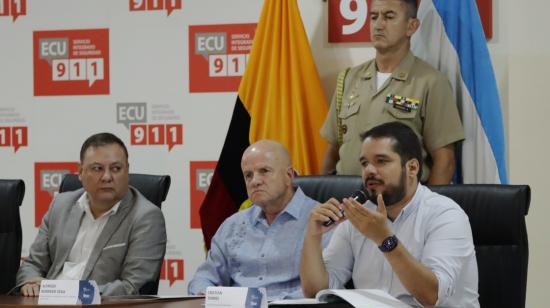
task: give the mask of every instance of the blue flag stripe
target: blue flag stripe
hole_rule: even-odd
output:
[[[476,4],[473,0],[450,1],[446,0],[433,0],[434,6],[441,17],[448,37],[458,54],[462,78],[469,91],[496,160],[501,183],[507,183],[507,176],[505,160],[505,147],[503,131],[502,115],[500,107],[500,101],[493,70]]]

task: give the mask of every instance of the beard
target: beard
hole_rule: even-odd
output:
[[[398,185],[387,185],[385,191],[382,192],[382,197],[387,208],[397,203],[403,199],[406,195],[405,184],[405,168],[403,166]],[[367,187],[366,182],[373,180],[383,185],[385,184],[383,180],[379,180],[374,178],[375,177],[369,176],[365,181],[364,185],[368,200],[369,200],[375,204],[377,204],[377,194],[375,190],[370,190],[365,187]]]

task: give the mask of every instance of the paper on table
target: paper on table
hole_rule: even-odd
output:
[[[287,299],[277,300],[269,302],[270,305],[289,305],[308,304],[317,304],[322,303],[317,300],[318,299],[312,298],[304,298],[300,299]]]
[[[400,301],[383,290],[375,289],[329,289],[327,290],[323,290],[317,293],[316,298],[321,302],[326,302],[326,296],[333,294],[343,299],[355,307],[372,307],[381,308],[385,307],[389,308],[402,307],[411,307]]]
[[[128,300],[159,300],[182,299],[188,299],[203,298],[206,296],[202,295],[120,295],[116,296],[102,296],[102,299],[109,300],[109,301]]]

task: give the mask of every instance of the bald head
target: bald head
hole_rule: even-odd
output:
[[[288,151],[283,145],[278,142],[271,140],[264,139],[266,140],[261,140],[254,143],[247,148],[243,154],[242,163],[244,160],[252,155],[265,155],[267,159],[272,160],[276,165],[284,167],[291,167],[291,160],[290,155]]]
[[[249,146],[245,151],[242,157],[241,166],[246,185],[248,196],[253,203],[261,207],[268,217],[275,215],[285,208],[288,202],[292,199],[294,192],[292,181],[294,174],[289,153],[283,145],[275,141],[269,140],[261,140]]]

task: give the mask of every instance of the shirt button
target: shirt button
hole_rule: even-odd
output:
[[[265,255],[263,254],[261,254],[262,259]]]
[[[259,280],[263,280],[263,277],[259,277]]]

